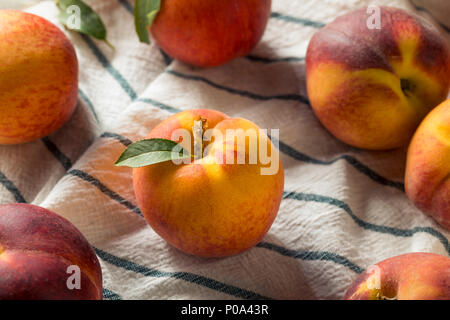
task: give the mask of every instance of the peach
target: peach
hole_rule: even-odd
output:
[[[84,237],[69,221],[46,209],[37,206],[26,204],[12,204],[8,205],[0,205],[0,299],[17,300],[70,299],[102,299],[102,274],[99,262],[92,248]],[[79,280],[69,278],[79,276]]]
[[[344,299],[351,300],[381,300],[385,299],[396,300],[450,300],[450,258],[441,255],[430,253],[409,253],[387,259],[371,267],[357,278],[350,287],[346,293]]]
[[[356,147],[375,150],[390,149],[400,147],[408,143],[415,130],[427,113],[446,98],[450,84],[450,54],[447,42],[432,25],[423,19],[400,9],[389,7],[379,7],[379,15],[367,14],[367,8],[359,9],[339,17],[315,34],[312,38],[307,49],[306,64],[307,90],[312,107],[319,120],[335,137],[348,144]],[[378,15],[380,24],[379,29],[372,23]]]
[[[230,118],[218,111],[201,109],[181,112],[170,117],[154,128],[146,138],[160,138],[174,140],[188,150],[192,150],[193,144],[185,138],[175,139],[172,134],[183,128],[190,136],[194,136],[193,129],[195,122],[201,121],[203,128],[212,130],[212,138],[204,142],[204,150],[199,157],[188,163],[177,164],[170,161],[134,169],[133,176],[134,188],[139,206],[149,225],[163,238],[173,246],[189,254],[208,257],[220,257],[238,254],[256,245],[268,231],[277,214],[282,197],[284,184],[284,173],[278,152],[264,132],[259,132],[259,128],[253,123],[247,120],[238,118]],[[252,162],[250,158],[265,147],[272,160],[273,171],[263,175],[263,168],[269,169],[261,157]],[[228,130],[242,130],[243,134],[233,137]],[[256,143],[258,151],[251,147],[251,141]],[[251,132],[256,132],[255,141],[251,137]],[[246,160],[239,162],[240,157]]]
[[[156,44],[169,55],[174,58],[189,64],[204,67],[208,67],[221,65],[237,57],[245,56],[253,49],[263,36],[271,12],[271,0],[229,0],[225,1],[209,0],[172,0],[170,1],[162,1],[161,8],[150,28],[150,32]]]
[[[450,231],[450,100],[446,100],[430,112],[420,125],[413,137],[408,150],[406,171],[405,178],[405,187],[407,195],[416,206],[426,213],[431,216],[441,225]]]
[[[78,87],[78,64],[75,51],[71,43],[61,30],[46,20],[33,14],[11,10],[0,10],[0,144],[16,144],[30,141],[47,136],[61,127],[69,118],[73,112],[77,103]]]

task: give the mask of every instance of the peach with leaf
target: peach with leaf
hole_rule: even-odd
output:
[[[133,184],[139,207],[150,226],[163,238],[172,245],[189,254],[208,257],[220,257],[238,254],[256,245],[268,231],[277,214],[283,194],[284,174],[278,152],[266,134],[255,124],[247,120],[239,118],[231,118],[218,111],[203,109],[197,109],[178,113],[163,121],[152,130],[145,140],[136,142],[128,147],[118,159],[117,164],[133,167]]]
[[[136,29],[141,41],[149,43],[149,32],[157,45],[170,56],[176,59],[189,64],[202,67],[209,67],[221,65],[230,61],[235,58],[247,55],[258,43],[263,35],[271,12],[271,0],[229,0],[225,1],[209,0],[136,0],[135,9]]]

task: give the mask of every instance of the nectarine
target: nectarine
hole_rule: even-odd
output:
[[[367,8],[359,9],[339,17],[315,34],[312,38],[307,49],[306,64],[307,90],[312,107],[319,120],[334,136],[346,143],[357,147],[376,150],[396,148],[407,144],[419,124],[429,111],[445,99],[448,93],[450,82],[450,54],[447,42],[431,24],[422,18],[400,9],[389,7],[379,7],[378,13],[367,13]],[[379,26],[373,23],[373,19],[379,19]]]
[[[76,106],[78,91],[78,63],[74,48],[64,33],[51,23],[44,19],[35,15],[19,11],[9,10],[0,10],[0,139],[0,144],[14,144],[26,142],[47,136],[61,127],[70,117]]]

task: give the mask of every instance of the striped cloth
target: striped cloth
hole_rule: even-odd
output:
[[[271,18],[262,41],[250,55],[218,68],[198,69],[171,60],[153,44],[149,46],[139,43],[134,30],[132,3],[122,0],[90,0],[89,4],[101,15],[108,29],[108,39],[117,48],[113,50],[103,43],[75,33],[67,33],[76,48],[80,64],[79,104],[72,118],[62,129],[49,137],[23,145],[0,147],[0,203],[27,202],[45,207],[67,218],[79,228],[94,247],[102,266],[106,299],[340,299],[354,278],[369,266],[383,259],[408,252],[421,251],[450,255],[449,233],[416,209],[406,197],[403,184],[405,149],[388,152],[370,152],[352,148],[338,141],[325,130],[314,117],[306,96],[304,57],[309,40],[316,31],[339,15],[372,2],[363,0],[340,1],[332,0],[274,0]],[[114,162],[127,145],[144,137],[157,124],[179,110],[209,108],[252,120],[262,128],[280,128],[280,149],[286,177],[284,197],[277,218],[266,237],[254,248],[240,255],[222,259],[203,259],[184,254],[168,245],[144,221],[133,194],[131,168],[114,167]],[[56,23],[57,11],[53,1],[45,1],[28,10]],[[386,1],[376,3],[406,8],[427,16],[425,9],[406,0]]]

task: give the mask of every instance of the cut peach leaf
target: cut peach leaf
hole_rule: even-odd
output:
[[[116,166],[125,166],[133,168],[137,168],[168,161],[182,160],[191,158],[191,155],[179,144],[171,140],[155,138],[147,139],[136,142],[128,146],[115,163]]]
[[[54,0],[59,10],[59,14],[58,17],[60,21],[67,29],[75,31],[92,37],[104,41],[108,46],[113,47],[107,40],[107,30],[99,15],[90,7],[81,0]]]
[[[150,28],[160,9],[161,5],[161,0],[136,0],[135,5],[134,13],[135,17],[135,26],[138,37],[141,42],[145,43],[150,44],[148,28]]]

